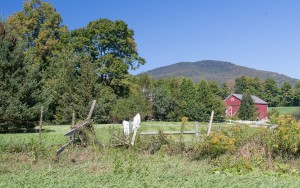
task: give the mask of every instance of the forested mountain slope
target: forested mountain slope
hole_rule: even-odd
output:
[[[297,80],[289,77],[285,75],[273,72],[257,70],[255,69],[242,66],[239,66],[229,62],[209,60],[203,60],[205,61],[191,62],[182,62],[171,65],[158,68],[145,72],[145,73],[150,75],[152,78],[177,77],[184,77],[191,78],[194,82],[198,82],[201,78],[208,80],[215,80],[219,83],[230,80],[233,80],[243,75],[247,76],[256,77],[262,79],[271,78],[275,80],[280,85],[285,82],[289,82],[293,85]]]

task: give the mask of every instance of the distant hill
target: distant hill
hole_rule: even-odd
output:
[[[160,78],[171,77],[186,77],[191,79],[195,82],[197,82],[201,79],[211,80],[215,80],[219,83],[235,80],[236,78],[244,75],[246,76],[257,77],[261,79],[272,78],[280,85],[285,82],[289,82],[294,85],[297,79],[291,78],[285,75],[273,72],[257,70],[255,69],[242,66],[239,66],[229,62],[209,60],[202,60],[204,61],[192,62],[184,62],[178,63],[171,65],[158,68],[145,72],[145,73],[150,75],[154,79]]]

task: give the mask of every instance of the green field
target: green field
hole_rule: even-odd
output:
[[[112,132],[122,131],[122,127],[119,123],[112,125],[94,125],[97,139],[105,145],[101,147],[94,145],[83,147],[70,148],[62,153],[59,159],[55,157],[55,152],[63,143],[67,142],[67,138],[62,135],[69,130],[70,126],[45,126],[43,136],[43,140],[42,147],[38,143],[38,133],[28,133],[0,134],[0,187],[300,187],[299,165],[294,161],[291,172],[288,166],[279,162],[280,166],[268,167],[269,163],[262,158],[255,158],[254,165],[250,168],[240,168],[234,165],[230,166],[226,166],[226,162],[232,163],[228,155],[224,155],[220,158],[212,159],[193,160],[189,155],[188,151],[183,153],[175,154],[167,154],[164,147],[157,152],[153,154],[141,150],[139,146],[126,148],[110,148],[108,144]],[[143,122],[139,131],[176,130],[181,130],[180,123],[152,122]],[[221,124],[213,124],[213,130],[226,129],[233,125]],[[206,133],[207,127],[207,123],[200,123],[200,132],[202,136]],[[186,130],[194,130],[194,123],[191,122],[183,128]],[[40,154],[35,153],[37,150],[33,147],[41,147]],[[193,134],[183,138],[185,139],[192,140]],[[237,164],[246,162],[248,161],[239,159]]]
[[[300,107],[269,107],[269,112],[273,111],[271,110],[273,109],[277,110],[280,114],[292,114],[296,112],[299,112],[300,111]]]

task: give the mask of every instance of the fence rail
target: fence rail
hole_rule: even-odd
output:
[[[175,134],[196,134],[196,131],[194,130],[192,131],[161,131],[162,134],[172,135]],[[159,131],[154,131],[150,132],[141,132],[140,135],[155,135],[159,134]]]

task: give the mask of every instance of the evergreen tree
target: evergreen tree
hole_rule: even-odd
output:
[[[193,83],[192,80],[188,79],[183,79],[183,80],[180,87],[180,91],[179,108],[179,115],[178,120],[185,116],[186,117],[187,117],[191,120],[198,120],[197,114],[199,113],[199,108],[201,108],[201,107],[197,102],[197,100],[196,91]]]
[[[299,79],[296,83],[296,84],[293,91],[293,97],[294,95],[293,100],[293,106],[299,106],[300,104],[300,81]]]
[[[212,93],[212,94],[216,96],[219,95],[220,91],[220,89],[219,89],[217,81],[213,80],[209,81],[209,86]]]
[[[238,117],[243,120],[254,120],[256,117],[256,110],[254,106],[254,102],[249,93],[247,93],[243,95],[242,100],[240,107],[238,111]]]
[[[62,124],[66,124],[71,122],[72,118],[72,112],[75,111],[75,103],[76,99],[74,94],[77,86],[76,64],[76,60],[74,55],[72,49],[64,48],[61,52],[57,52],[53,53],[49,59],[50,65],[44,73],[45,82],[43,86],[43,90],[44,102],[48,108],[46,110],[50,120],[55,120],[55,123]]]
[[[40,93],[39,86],[35,77],[36,73],[36,69],[30,69],[30,63],[23,53],[25,46],[9,29],[7,24],[3,22],[0,22],[0,92],[0,130],[6,130],[9,128],[32,128],[36,125],[31,122],[38,119],[40,109],[39,100]],[[12,121],[5,121],[10,120]]]
[[[281,105],[284,106],[291,106],[293,101],[293,93],[291,84],[287,82],[286,82],[282,85],[281,90]]]
[[[197,101],[200,107],[201,107],[201,111],[199,108],[199,120],[204,121],[209,121],[211,113],[213,110],[215,112],[214,119],[219,120],[217,121],[222,121],[223,118],[222,117],[225,110],[224,106],[223,105],[223,101],[216,95],[212,92],[209,85],[206,80],[201,80],[199,84],[197,86],[197,96],[198,100]]]

